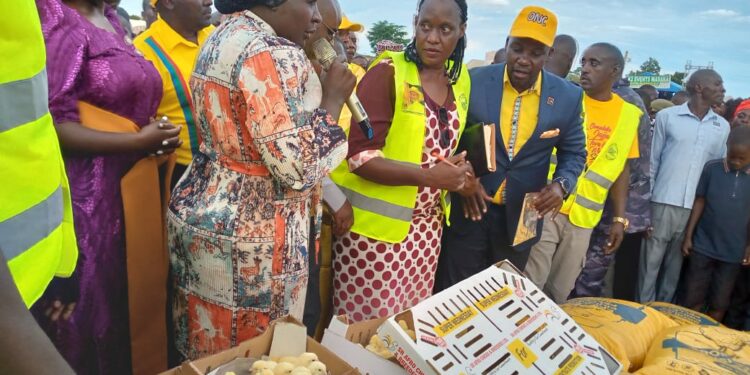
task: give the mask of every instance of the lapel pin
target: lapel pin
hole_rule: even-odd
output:
[[[550,106],[554,105],[554,101],[555,101],[553,97],[552,98],[551,96],[547,98],[547,105],[551,105]]]

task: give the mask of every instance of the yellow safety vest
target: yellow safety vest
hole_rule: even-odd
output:
[[[78,252],[73,226],[72,209],[68,184],[57,136],[48,107],[48,89],[46,69],[46,54],[40,22],[34,0],[0,2],[0,11],[5,16],[0,25],[0,177],[0,249],[23,299],[27,306],[31,306],[42,294],[54,276],[70,276],[75,267]]]
[[[572,224],[584,228],[594,228],[600,221],[609,191],[612,186],[623,170],[628,158],[629,151],[637,133],[642,113],[639,108],[625,101],[617,125],[610,137],[593,163],[584,170],[579,178],[576,187],[562,205],[570,208],[569,219]],[[548,178],[551,182],[557,163],[557,156],[553,153],[551,160],[551,166]],[[587,121],[584,108],[584,120],[583,125],[585,133]]]
[[[354,224],[351,231],[370,238],[391,243],[400,243],[407,237],[411,223],[418,192],[418,186],[385,186],[362,178],[346,169],[345,173],[334,173],[332,178],[342,190],[353,207],[354,215]],[[395,113],[382,152],[387,159],[420,167],[424,143],[426,120],[423,94],[418,69],[414,63],[406,61],[403,53],[385,52],[372,65],[384,59],[391,59],[395,72]],[[462,132],[465,124],[470,92],[470,78],[465,66],[461,72],[458,82],[452,87],[457,106],[460,125],[459,136]],[[441,203],[448,218],[450,210],[450,205],[447,199],[447,192],[443,191],[441,197]]]

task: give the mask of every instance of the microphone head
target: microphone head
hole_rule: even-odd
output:
[[[336,60],[337,56],[336,52],[332,46],[324,37],[314,42],[312,46],[313,52],[316,58],[323,67],[327,68]]]

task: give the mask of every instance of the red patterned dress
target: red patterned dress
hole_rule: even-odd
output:
[[[441,243],[443,212],[440,202],[440,189],[420,186],[409,233],[404,241],[395,244],[383,242],[350,232],[336,239],[334,245],[334,314],[339,315],[345,314],[355,321],[359,321],[389,316],[410,308],[431,295]],[[352,171],[376,157],[383,157],[382,148],[393,118],[394,108],[393,68],[387,60],[369,70],[358,86],[358,94],[367,110],[375,132],[375,139],[369,141],[359,133],[355,124],[350,134],[348,164]],[[450,89],[450,94],[442,106],[424,94],[426,121],[424,145],[422,155],[422,168],[430,168],[439,161],[431,154],[435,152],[447,158],[456,146],[460,124],[455,103]],[[448,144],[440,144],[441,132],[445,132],[443,139],[449,140]],[[442,122],[440,112],[444,113]]]
[[[182,358],[197,359],[234,346],[265,331],[271,321],[287,315],[302,320],[308,279],[308,256],[314,254],[317,229],[320,223],[319,188],[321,179],[342,162],[346,154],[346,134],[321,107],[322,88],[314,69],[301,48],[276,34],[271,26],[250,11],[232,14],[207,40],[198,58],[191,82],[201,148],[173,192],[168,215],[168,229],[172,279],[174,285],[173,316],[176,348]]]

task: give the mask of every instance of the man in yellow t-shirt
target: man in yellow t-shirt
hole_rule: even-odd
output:
[[[587,172],[598,172],[591,169],[600,158],[624,161],[618,158],[619,143],[628,145],[626,159],[639,158],[637,134],[641,111],[636,109],[639,116],[622,118],[625,106],[634,107],[612,92],[613,85],[621,76],[624,65],[624,59],[619,49],[608,43],[596,43],[583,52],[581,85],[585,93],[583,101],[586,136],[587,164],[574,193],[566,200],[555,219],[545,221],[541,240],[532,249],[525,271],[532,281],[558,303],[566,302],[584,265],[592,231],[596,223],[592,227],[575,225],[570,217],[572,210],[594,210],[595,203],[582,196],[590,181],[607,184],[603,177],[594,178]],[[613,205],[614,222],[610,230],[606,251],[611,254],[619,247],[628,224],[625,213],[629,183],[629,167],[626,161],[607,196]],[[621,125],[631,130],[624,135],[625,139],[604,149]],[[596,214],[589,211],[578,211],[587,217]],[[575,207],[576,203],[584,208]],[[604,209],[602,204],[599,213]],[[628,113],[633,113],[630,107]]]
[[[212,0],[149,0],[158,13],[158,18],[151,26],[134,40],[134,46],[159,70],[163,83],[163,96],[157,112],[158,117],[166,116],[173,123],[182,127],[180,135],[182,146],[176,150],[177,162],[170,186],[174,187],[192,160],[192,152],[197,151],[199,143],[193,110],[192,99],[189,82],[200,48],[214,28],[211,24]]]

